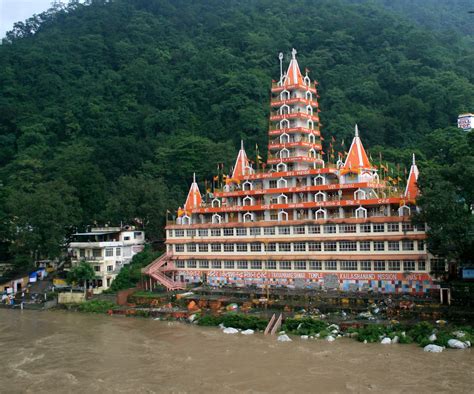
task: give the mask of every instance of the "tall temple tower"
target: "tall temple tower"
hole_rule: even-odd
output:
[[[167,252],[144,270],[150,286],[159,283],[170,289],[184,288],[187,283],[205,281],[212,285],[247,286],[283,286],[300,288],[403,293],[425,293],[436,287],[429,273],[432,258],[425,248],[425,226],[411,224],[411,216],[416,210],[418,170],[414,156],[405,188],[380,162],[378,169],[369,159],[362,142],[362,134],[356,124],[349,152],[335,164],[323,160],[317,96],[317,83],[310,80],[307,71],[303,77],[294,50],[287,71],[283,72],[282,55],[280,55],[280,79],[271,86],[271,112],[269,126],[268,160],[263,169],[253,168],[242,143],[232,170],[222,183],[222,173],[217,177],[221,180],[211,196],[202,197],[194,175],[184,208],[179,210],[177,220],[166,225]]]

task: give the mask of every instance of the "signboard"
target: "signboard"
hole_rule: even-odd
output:
[[[458,128],[464,129],[465,130],[469,130],[474,129],[474,114],[466,114],[464,115],[459,115],[458,120]]]
[[[465,279],[474,279],[474,268],[463,268],[462,271],[462,278]]]

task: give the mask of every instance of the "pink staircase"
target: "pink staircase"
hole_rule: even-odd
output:
[[[142,273],[149,276],[164,286],[165,286],[168,291],[177,290],[186,288],[185,283],[176,281],[166,275],[165,272],[175,271],[177,269],[171,259],[171,254],[165,253],[150,264],[142,269]]]
[[[276,333],[280,328],[282,324],[283,317],[281,313],[279,316],[277,320],[275,314],[273,314],[271,319],[268,324],[264,332],[264,335],[275,335]]]

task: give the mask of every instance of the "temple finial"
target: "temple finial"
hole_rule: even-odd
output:
[[[359,137],[359,131],[358,126],[359,125],[355,124],[355,137]]]
[[[291,54],[292,52],[292,59],[296,59],[296,56],[297,52],[295,48],[293,48]]]
[[[242,139],[241,142],[241,150],[244,150],[244,143]]]
[[[196,175],[194,171],[193,176],[193,183],[196,183]]]
[[[413,152],[412,159],[412,164],[415,165],[416,165],[415,156],[415,155]]]
[[[280,81],[284,80],[283,79],[283,60],[284,56],[282,52],[280,52],[278,56],[280,63]]]

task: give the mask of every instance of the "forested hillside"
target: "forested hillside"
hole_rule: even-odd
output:
[[[322,129],[327,141],[333,135],[337,141],[350,140],[355,122],[359,125],[365,145],[375,158],[381,151],[385,160],[409,165],[412,150],[416,152],[425,177],[427,204],[435,205],[429,213],[438,217],[435,199],[441,199],[453,211],[445,210],[446,215],[458,215],[463,225],[452,229],[464,244],[453,246],[453,256],[465,255],[472,245],[472,216],[467,215],[473,201],[473,139],[454,128],[458,113],[474,110],[474,51],[459,33],[446,34],[426,29],[375,2],[360,3],[348,0],[244,1],[218,0],[92,0],[88,6],[75,3],[49,11],[16,26],[0,47],[0,230],[5,252],[2,259],[12,259],[22,268],[36,258],[57,257],[66,236],[78,226],[94,223],[143,222],[150,237],[160,237],[166,209],[174,211],[184,199],[194,170],[199,181],[211,178],[219,161],[229,167],[235,156],[242,138],[252,156],[256,142],[263,148],[267,140],[270,83],[279,76],[278,52],[297,48],[301,67],[307,67],[320,83]]]

